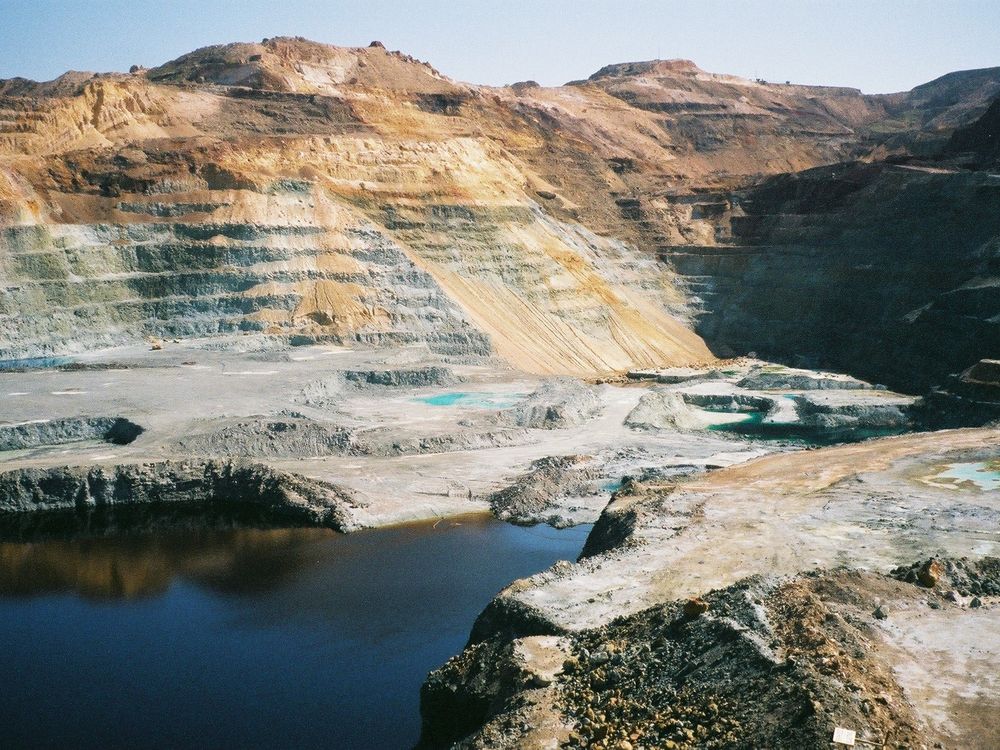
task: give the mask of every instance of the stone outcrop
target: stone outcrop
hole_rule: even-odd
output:
[[[0,451],[16,450],[81,441],[100,440],[110,443],[122,445],[132,443],[143,431],[143,427],[123,417],[71,417],[46,420],[39,420],[14,424],[0,424]]]
[[[272,521],[294,522],[346,530],[352,528],[344,509],[355,504],[349,492],[334,485],[275,470],[259,464],[221,461],[165,461],[152,463],[86,467],[65,467],[49,469],[23,469],[0,473],[0,519],[17,520],[11,514],[46,511],[74,511],[100,507],[169,504],[211,505],[216,504],[248,505],[261,508]]]
[[[444,367],[432,366],[428,367],[409,369],[366,370],[345,370],[340,372],[340,376],[348,383],[356,383],[365,386],[410,387],[443,386],[453,385],[463,381],[453,371]]]
[[[833,391],[823,393],[795,396],[795,407],[801,424],[832,431],[865,428],[896,428],[903,429],[913,426],[920,399],[878,393],[865,397]]]
[[[903,747],[960,742],[967,747],[988,748],[996,733],[974,717],[992,706],[992,699],[974,691],[959,699],[952,676],[930,689],[912,678],[912,663],[918,659],[947,669],[949,659],[912,651],[932,628],[960,641],[963,653],[992,648],[972,605],[966,608],[940,589],[929,597],[913,570],[927,568],[928,562],[887,574],[852,569],[820,570],[787,579],[752,576],[712,592],[703,599],[671,601],[581,632],[558,637],[499,633],[476,643],[429,675],[421,693],[424,728],[420,748],[593,747],[727,748],[731,747],[826,748],[836,726],[853,728],[864,742]],[[987,557],[976,563],[958,559],[935,562],[937,590],[945,582],[966,591],[1000,591],[1000,560]],[[957,715],[934,708],[944,693],[970,714]],[[977,666],[973,679],[989,678],[986,670]],[[549,663],[557,657],[562,663],[552,672]]]

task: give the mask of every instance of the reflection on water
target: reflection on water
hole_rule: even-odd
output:
[[[304,554],[310,543],[332,538],[337,533],[327,529],[249,529],[174,531],[153,535],[134,535],[49,541],[31,544],[0,542],[0,595],[25,596],[66,592],[97,599],[125,599],[163,594],[177,576],[222,592],[265,590],[277,587],[291,580],[306,562]]]
[[[462,648],[476,615],[497,591],[512,580],[546,568],[557,559],[575,559],[589,529],[522,528],[475,516],[344,535],[321,529],[259,529],[228,526],[186,527],[174,518],[164,528],[149,517],[140,532],[120,525],[112,536],[94,527],[83,536],[0,543],[0,680],[6,686],[0,712],[5,747],[242,747],[410,747],[419,734],[418,695],[425,674]]]

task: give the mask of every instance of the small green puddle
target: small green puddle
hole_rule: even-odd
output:
[[[946,470],[937,475],[934,479],[943,480],[952,480],[955,484],[972,483],[982,490],[987,491],[1000,489],[1000,470],[992,469],[997,463],[988,464],[984,462],[969,462],[963,463],[950,464]]]
[[[449,392],[427,397],[420,397],[412,400],[432,406],[453,406],[486,409],[503,409],[512,407],[528,395],[521,393],[462,392]]]

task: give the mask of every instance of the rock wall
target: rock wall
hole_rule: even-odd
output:
[[[166,461],[156,463],[130,464],[102,467],[64,467],[52,469],[23,469],[0,473],[0,523],[16,522],[18,514],[41,511],[72,511],[114,506],[128,506],[178,503],[200,505],[224,504],[258,506],[274,519],[349,530],[350,525],[344,508],[354,503],[348,492],[336,486],[255,464],[218,461]]]
[[[1000,182],[988,173],[936,168],[854,163],[821,168],[773,178],[735,198],[744,215],[732,218],[732,241],[722,245],[665,248],[662,256],[680,275],[699,307],[696,329],[720,356],[755,351],[761,356],[848,372],[902,391],[923,392],[1000,349],[1000,212]]]
[[[707,360],[712,354],[690,327],[691,300],[656,250],[678,246],[713,246],[728,240],[734,211],[727,194],[775,173],[800,170],[878,151],[903,151],[933,129],[936,138],[980,114],[1000,89],[1000,73],[995,69],[954,74],[907,94],[869,97],[851,89],[773,84],[708,73],[683,60],[611,65],[588,79],[552,89],[528,85],[496,89],[452,82],[426,64],[382,47],[339,49],[297,38],[201,49],[147,72],[99,75],[71,73],[51,82],[0,81],[0,359],[72,353],[154,337],[206,336],[262,331],[300,341],[328,340],[361,345],[420,342],[449,355],[476,356],[496,352],[526,371],[577,375]]]

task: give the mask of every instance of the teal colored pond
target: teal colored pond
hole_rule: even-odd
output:
[[[989,468],[986,462],[971,462],[951,464],[947,470],[938,474],[937,478],[954,480],[958,482],[970,482],[985,491],[1000,490],[1000,471]]]
[[[752,411],[747,413],[746,417],[739,421],[710,425],[708,430],[718,432],[729,432],[760,439],[779,440],[810,445],[829,445],[862,441],[873,438],[897,435],[906,432],[906,428],[863,428],[828,431],[793,423],[765,421],[766,413],[762,411]]]
[[[455,406],[496,410],[512,407],[528,395],[521,393],[512,394],[508,393],[473,392],[449,392],[433,396],[416,398],[414,401],[434,406]]]
[[[522,528],[479,516],[342,535],[319,529],[257,529],[185,530],[119,534],[112,537],[0,543],[0,680],[4,686],[0,710],[3,748],[409,748],[419,736],[419,687],[428,672],[462,649],[476,616],[498,590],[513,580],[578,555],[590,527],[556,530],[546,527]]]

